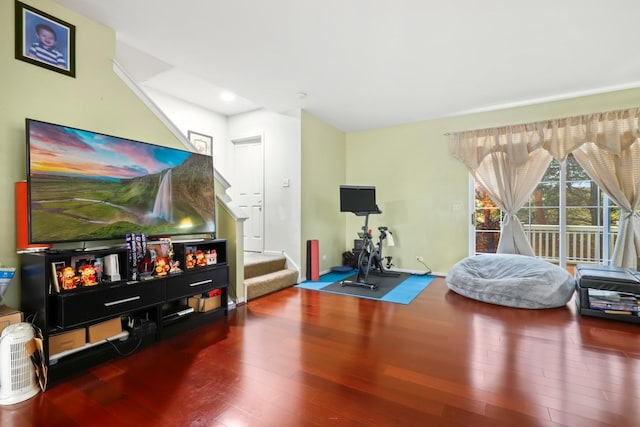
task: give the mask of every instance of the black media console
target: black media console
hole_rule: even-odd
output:
[[[127,250],[123,247],[78,251],[53,251],[20,254],[22,272],[21,307],[25,318],[42,330],[45,358],[48,368],[48,379],[50,384],[110,359],[128,354],[144,346],[226,316],[229,275],[227,259],[226,239],[204,239],[183,243],[173,243],[174,259],[179,261],[182,272],[135,281],[127,281]],[[57,291],[54,281],[53,266],[57,263],[68,264],[82,256],[105,258],[110,255],[117,255],[123,280],[108,282],[104,281],[94,286]],[[122,323],[122,333],[112,339],[89,343],[89,328],[110,323]],[[219,307],[206,311],[193,310],[189,305],[190,297],[206,295],[212,292],[219,295]],[[216,263],[186,269],[189,251],[216,252]],[[77,335],[65,343],[74,349],[58,352],[54,345],[64,334]],[[80,346],[74,339],[86,339]],[[226,328],[226,322],[215,327]]]

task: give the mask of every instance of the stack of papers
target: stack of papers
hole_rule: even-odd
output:
[[[589,305],[591,309],[608,310],[620,310],[636,312],[639,310],[639,300],[637,295],[626,293],[613,291],[594,289],[589,288]]]

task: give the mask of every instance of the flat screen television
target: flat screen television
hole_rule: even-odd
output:
[[[126,233],[142,233],[153,236],[197,235],[215,233],[215,213],[213,160],[210,156],[41,121],[26,118],[26,130],[29,232],[30,243],[52,243],[123,239]]]
[[[375,187],[371,186],[340,185],[340,212],[367,213],[378,213],[379,211],[376,201],[376,194]]]

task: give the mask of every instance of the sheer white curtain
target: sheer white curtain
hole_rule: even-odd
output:
[[[591,122],[588,140],[572,152],[577,161],[594,181],[621,209],[621,215],[619,223],[618,235],[612,258],[612,264],[617,266],[637,268],[638,259],[640,255],[640,217],[638,213],[640,206],[640,140],[638,139],[637,116],[628,112],[613,112],[595,118]]]
[[[640,217],[638,213],[640,205],[640,135],[638,128],[640,108],[586,115],[500,128],[461,132],[450,135],[450,147],[452,154],[466,165],[474,177],[497,205],[506,213],[498,252],[533,254],[520,223],[514,215],[526,201],[542,177],[552,157],[562,162],[571,152],[589,175],[622,210],[618,236],[612,260],[613,265],[636,268],[640,252]],[[522,238],[526,242],[530,252],[524,246]]]
[[[534,252],[527,238],[521,223],[515,214],[527,201],[544,174],[552,158],[551,154],[543,148],[544,130],[540,124],[532,124],[487,130],[465,132],[451,136],[451,147],[453,155],[465,163],[479,185],[505,214],[497,252],[519,254],[534,256]]]

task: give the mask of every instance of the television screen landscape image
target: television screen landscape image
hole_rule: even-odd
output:
[[[166,236],[215,233],[215,210],[213,161],[211,156],[117,137],[35,120],[26,119],[30,243],[48,243],[95,240],[123,239],[126,233],[144,233],[150,236]]]

